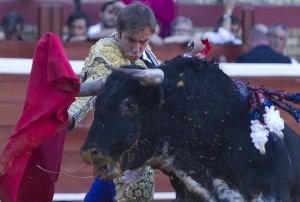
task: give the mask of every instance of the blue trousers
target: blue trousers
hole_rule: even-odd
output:
[[[98,177],[95,177],[93,182],[89,190],[84,199],[84,202],[113,202],[113,199],[116,194],[114,185],[113,180],[103,180]]]

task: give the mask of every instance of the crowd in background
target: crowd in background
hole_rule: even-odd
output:
[[[242,27],[243,21],[236,16],[232,14],[236,4],[236,0],[223,0],[223,13],[219,13],[220,16],[215,26],[214,30],[210,30],[203,32],[196,31],[192,20],[186,16],[174,16],[174,4],[173,0],[167,0],[162,4],[158,4],[153,1],[145,1],[153,10],[157,19],[157,27],[155,32],[150,41],[150,46],[155,46],[172,43],[182,43],[187,44],[191,41],[195,41],[195,50],[198,51],[203,48],[201,43],[201,39],[208,38],[211,44],[220,44],[218,45],[231,44],[240,45],[244,44],[248,45],[251,51],[257,46],[262,44],[270,48],[277,53],[289,58],[289,63],[297,63],[296,59],[286,56],[285,51],[289,34],[287,27],[281,24],[275,24],[268,28],[264,25],[255,25],[249,35],[248,40],[243,42],[241,38],[243,32]],[[66,24],[67,30],[62,36],[62,40],[66,42],[93,41],[95,42],[101,38],[108,37],[116,31],[116,21],[118,13],[124,6],[132,1],[130,0],[109,0],[104,2],[102,8],[99,8],[99,22],[92,25],[90,19],[89,14],[82,12],[78,3],[80,1],[74,1],[76,5],[74,11],[69,17]],[[1,21],[0,32],[0,40],[26,40],[22,34],[25,22],[22,16],[17,11],[8,11]],[[257,27],[264,28],[264,35],[257,31]],[[270,61],[276,62],[279,58],[276,59]],[[236,62],[241,62],[240,57]],[[165,8],[168,7],[168,12]]]

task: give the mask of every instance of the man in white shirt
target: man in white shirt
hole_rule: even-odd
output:
[[[241,26],[241,22],[240,19],[235,16],[232,15],[232,13],[236,3],[236,0],[223,0],[224,10],[224,14],[219,19],[217,23],[216,29],[213,31],[209,31],[204,33],[204,38],[206,38],[207,37],[209,41],[213,44],[234,44],[239,45],[243,43],[239,37],[239,34]]]

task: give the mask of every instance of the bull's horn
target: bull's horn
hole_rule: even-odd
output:
[[[164,78],[164,74],[162,70],[160,69],[143,69],[145,70],[137,69],[131,69],[117,68],[110,65],[105,65],[107,68],[112,70],[113,71],[118,72],[133,78],[139,81],[141,84],[142,85],[146,87],[148,86],[152,86],[157,85],[162,83]]]
[[[105,78],[101,78],[90,82],[82,83],[80,86],[80,91],[78,95],[80,97],[86,96],[90,96],[97,95],[99,91],[104,84],[105,82]]]

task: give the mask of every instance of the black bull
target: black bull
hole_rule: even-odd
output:
[[[266,147],[266,154],[262,155],[253,145],[250,135],[249,100],[247,89],[234,81],[219,69],[218,65],[211,62],[202,61],[195,57],[189,58],[179,56],[171,60],[167,61],[160,67],[165,75],[163,84],[152,87],[144,87],[134,80],[117,73],[112,73],[107,79],[96,100],[94,120],[85,143],[81,150],[85,162],[93,165],[97,175],[107,179],[120,175],[123,171],[135,169],[146,164],[161,170],[170,177],[171,182],[176,191],[177,200],[186,201],[292,201],[300,201],[300,139],[294,131],[285,124],[284,135],[283,140],[274,133],[270,133]]]

